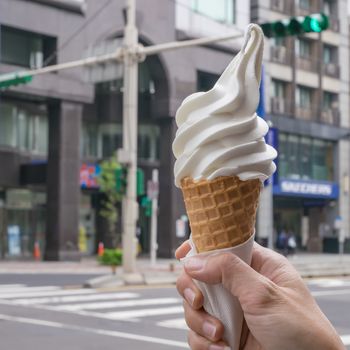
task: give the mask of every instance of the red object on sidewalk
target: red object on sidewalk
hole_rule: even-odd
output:
[[[33,255],[35,260],[38,261],[41,259],[41,254],[39,242],[35,242],[34,245],[34,250]]]
[[[98,247],[98,256],[101,257],[104,253],[104,244],[103,242],[99,242]]]

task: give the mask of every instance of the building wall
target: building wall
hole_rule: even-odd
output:
[[[177,109],[183,99],[197,90],[197,70],[218,74],[222,72],[240,46],[240,39],[230,42],[208,47],[199,47],[170,51],[159,55],[159,60],[152,63],[155,76],[158,81],[158,88],[167,92],[167,102],[161,101],[162,107],[153,108],[152,123],[159,125],[161,132],[161,147],[160,162],[147,165],[150,170],[153,165],[160,168],[161,184],[159,226],[159,252],[161,256],[171,257],[182,238],[176,237],[175,222],[181,215],[185,213],[181,193],[173,184],[173,166],[175,160],[172,153],[171,146],[176,130],[174,117]],[[2,0],[0,4],[0,13],[7,14],[1,18],[1,24],[55,37],[57,38],[57,62],[61,63],[82,58],[86,52],[87,47],[107,39],[121,36],[124,24],[123,11],[125,5],[124,1],[111,1],[104,9],[102,1],[86,0],[86,11],[74,12],[33,1],[15,0]],[[136,20],[141,40],[148,44],[167,42],[186,38],[216,35],[231,32],[242,32],[249,19],[249,1],[237,1],[237,25],[224,25],[201,14],[195,13],[181,3],[170,1],[147,0],[137,2]],[[94,102],[94,86],[85,82],[83,78],[84,69],[74,69],[67,71],[35,77],[32,83],[12,88],[4,94],[4,98],[11,97],[34,101],[39,99],[45,103],[62,103],[66,106],[73,102],[78,111],[83,111],[82,119],[97,123],[100,118]],[[26,161],[18,161],[23,154],[17,150],[10,150],[10,156],[0,150],[0,158],[8,159],[7,164],[13,187],[21,187],[18,166]],[[63,202],[56,202],[56,206],[63,210],[58,225],[63,229],[55,236],[65,237],[65,232],[68,228],[63,224],[64,216],[70,214],[62,208]],[[81,132],[77,123],[71,123],[70,136],[78,138]],[[52,175],[55,166],[59,166],[59,173],[68,174],[64,163],[55,162],[49,171]],[[15,66],[0,64],[0,72],[4,73],[16,70]],[[74,190],[74,200],[67,192],[64,200],[75,205],[79,201]],[[74,169],[81,160],[76,154],[74,160],[65,158]],[[64,247],[61,252],[51,251],[50,258],[64,255],[68,248]],[[62,122],[68,118],[67,109],[62,108]],[[76,211],[71,219],[72,227],[76,225]],[[52,149],[66,149],[56,145]],[[61,136],[61,140],[66,140],[67,134]],[[83,30],[78,29],[88,21]],[[65,180],[61,175],[55,180]],[[112,108],[121,109],[117,104]],[[63,184],[58,191],[63,190]],[[56,195],[51,191],[51,197]]]

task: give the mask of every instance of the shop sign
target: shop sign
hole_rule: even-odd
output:
[[[323,198],[334,199],[338,198],[339,192],[339,188],[338,184],[330,182],[305,181],[291,180],[284,180],[282,179],[278,185],[274,186],[274,194],[277,195],[298,196],[300,197]]]
[[[99,188],[98,182],[97,180],[99,175],[101,171],[100,166],[97,164],[88,164],[84,163],[81,167],[80,172],[80,184],[82,188],[89,189],[95,189]]]

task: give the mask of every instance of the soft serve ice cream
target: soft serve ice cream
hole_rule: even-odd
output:
[[[273,174],[276,168],[273,160],[277,154],[275,150],[265,143],[264,137],[269,129],[267,123],[256,114],[258,102],[264,39],[262,31],[259,26],[253,24],[248,27],[243,47],[223,73],[211,91],[195,93],[184,100],[177,113],[176,118],[178,129],[173,147],[176,160],[174,172],[176,185],[182,189],[191,228],[191,236],[190,243],[192,248],[187,257],[200,253],[205,257],[223,251],[237,255],[249,265],[251,260],[254,238],[257,205],[263,181]],[[204,297],[204,309],[221,321],[225,328],[224,339],[232,350],[238,350],[240,346],[240,339],[243,321],[243,313],[238,300],[221,284],[209,285],[195,280]]]
[[[189,177],[196,181],[204,179],[211,180],[221,176],[236,176],[243,180],[258,179],[264,182],[275,170],[275,165],[273,161],[277,154],[273,148],[265,143],[264,137],[269,129],[266,122],[255,113],[259,102],[259,89],[264,40],[263,32],[259,26],[251,24],[248,28],[242,48],[225,70],[213,88],[207,92],[194,93],[185,99],[177,111],[176,118],[178,129],[173,145],[173,151],[176,158],[175,169],[175,184],[180,187],[182,179]]]

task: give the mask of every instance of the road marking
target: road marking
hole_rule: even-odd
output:
[[[4,288],[16,288],[25,287],[25,285],[23,284],[0,284],[0,290]]]
[[[350,286],[350,280],[331,279],[318,279],[307,282],[310,285],[315,285],[321,287],[328,288],[337,287],[341,287]]]
[[[6,288],[3,290],[0,289],[0,298],[6,298],[7,295],[20,294],[35,293],[51,291],[55,291],[63,289],[61,287],[53,286],[43,286],[41,287],[24,287]]]
[[[340,295],[350,294],[350,289],[344,289],[342,290],[337,290],[319,291],[314,291],[310,293],[315,297],[325,296]]]
[[[92,301],[100,300],[119,299],[125,299],[138,298],[141,294],[125,292],[117,293],[104,293],[106,292],[100,293],[96,292],[96,294],[85,295],[61,296],[63,297],[58,296],[39,298],[25,299],[27,298],[21,299],[17,299],[13,302],[20,305],[44,304],[55,303],[67,303],[71,302]]]
[[[188,327],[184,318],[179,318],[177,319],[173,319],[162,321],[157,323],[157,326],[168,328],[177,329],[181,329],[188,330]]]
[[[169,314],[175,314],[179,313],[183,314],[183,306],[175,306],[177,307],[159,308],[150,309],[132,310],[124,311],[120,312],[116,312],[106,313],[105,315],[109,318],[114,320],[133,319],[141,317],[154,316],[164,315]]]
[[[42,291],[30,292],[12,293],[0,294],[0,299],[11,299],[32,297],[55,296],[82,294],[91,294],[96,292],[93,290],[88,289],[68,290],[64,290],[61,289],[57,290]]]
[[[51,308],[59,311],[63,310],[64,311],[87,310],[101,309],[112,308],[117,308],[138,306],[155,305],[159,305],[179,303],[183,301],[179,298],[157,298],[152,299],[141,299],[137,300],[115,301],[104,302],[90,303],[85,303],[69,305],[65,305],[55,306]]]
[[[111,331],[103,329],[97,329],[64,324],[37,319],[26,318],[0,314],[0,319],[7,321],[14,322],[36,325],[40,326],[44,326],[69,330],[75,331],[79,331],[91,334],[92,333],[99,335],[121,338],[138,341],[165,345],[179,348],[183,348],[187,349],[189,348],[187,343],[173,340],[153,337],[123,332],[115,331]]]

